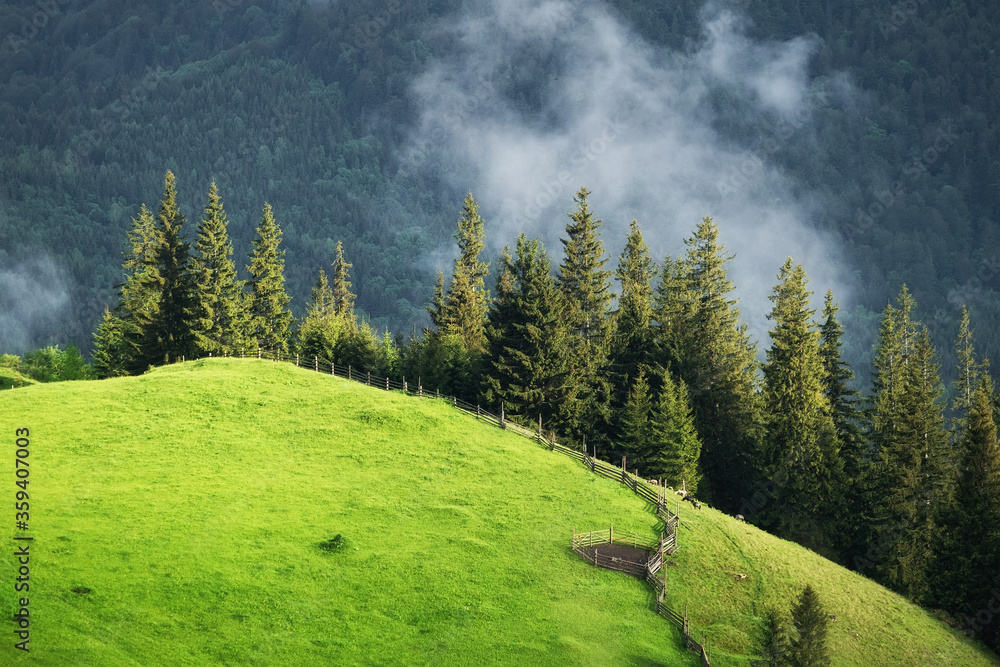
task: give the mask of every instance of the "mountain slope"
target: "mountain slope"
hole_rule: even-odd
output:
[[[31,654],[25,655],[6,642],[0,650],[3,664],[613,664],[695,664],[694,655],[681,650],[677,631],[651,611],[651,589],[639,580],[590,567],[568,549],[571,531],[614,527],[653,536],[659,524],[649,507],[620,485],[595,477],[573,461],[475,421],[445,404],[378,390],[272,362],[213,359],[162,368],[141,377],[98,382],[39,385],[0,394],[0,430],[13,448],[14,428],[31,428],[30,459],[31,543]],[[809,580],[837,619],[830,633],[838,665],[990,664],[990,657],[902,599],[795,546],[707,509],[682,511],[681,549],[667,568],[669,601],[677,607],[688,601],[692,625],[711,639],[714,665],[743,664],[755,616],[769,603],[785,603]],[[10,582],[15,565],[9,548],[3,559],[3,580]],[[344,547],[328,553],[317,546],[338,534]],[[13,611],[13,586],[4,586],[5,603]],[[749,574],[738,585],[732,574]]]

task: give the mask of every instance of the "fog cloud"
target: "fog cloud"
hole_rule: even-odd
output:
[[[59,333],[64,327],[68,307],[70,302],[65,275],[51,259],[43,257],[0,268],[0,347],[0,352],[22,354],[40,341],[60,338]]]
[[[511,245],[519,232],[541,237],[556,262],[574,193],[582,185],[592,190],[591,207],[604,221],[604,239],[615,264],[631,219],[637,217],[656,260],[683,252],[682,242],[705,215],[715,218],[728,251],[737,253],[729,274],[737,284],[743,315],[764,345],[768,298],[783,260],[790,255],[805,266],[818,304],[828,286],[842,304],[849,300],[849,283],[838,244],[810,223],[824,202],[791,180],[776,164],[773,156],[789,141],[810,141],[813,109],[826,102],[823,82],[809,80],[808,65],[817,41],[807,35],[785,42],[757,42],[746,35],[746,18],[714,4],[703,12],[701,41],[680,53],[647,44],[599,2],[508,0],[470,0],[461,16],[449,18],[433,28],[458,45],[457,53],[427,69],[411,86],[421,115],[402,158],[408,169],[431,173],[456,192],[471,190],[481,205],[492,246]]]

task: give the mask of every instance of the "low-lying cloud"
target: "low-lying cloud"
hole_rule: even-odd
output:
[[[63,271],[49,258],[41,257],[0,268],[0,352],[22,354],[42,341],[57,339],[62,342],[66,316],[70,302],[66,278]]]
[[[849,299],[849,283],[838,243],[810,223],[824,202],[788,178],[772,159],[787,141],[810,141],[814,109],[828,102],[823,82],[809,80],[808,63],[818,44],[808,35],[785,42],[758,42],[745,35],[746,20],[734,11],[711,5],[703,12],[703,39],[682,53],[647,44],[598,1],[470,0],[461,15],[443,21],[433,29],[459,46],[453,56],[438,62],[416,79],[411,90],[421,114],[402,159],[410,170],[433,172],[455,191],[471,190],[480,202],[494,248],[512,243],[519,232],[542,238],[556,262],[574,193],[583,185],[592,190],[591,206],[604,221],[604,240],[616,262],[630,221],[637,217],[656,260],[683,252],[682,242],[705,215],[713,217],[728,251],[738,254],[729,271],[741,298],[743,314],[759,340],[766,341],[768,298],[786,256],[804,264],[818,303],[828,286],[842,304]]]

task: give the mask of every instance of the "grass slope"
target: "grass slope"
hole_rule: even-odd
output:
[[[607,527],[653,535],[658,523],[648,507],[620,485],[593,476],[573,461],[482,424],[442,403],[377,390],[272,362],[215,359],[162,368],[139,378],[41,385],[0,393],[0,438],[12,453],[15,427],[31,427],[31,654],[15,651],[13,633],[3,632],[0,664],[81,665],[279,664],[406,665],[695,665],[694,655],[679,649],[678,633],[650,610],[653,598],[646,583],[587,565],[568,550],[569,532]],[[713,664],[744,664],[755,616],[770,602],[786,603],[809,580],[837,619],[831,637],[839,665],[990,664],[990,657],[899,597],[804,550],[714,512],[682,511],[681,549],[668,570],[669,593],[675,604],[688,600],[693,625],[713,639]],[[7,619],[14,610],[12,547],[0,562]],[[329,553],[317,545],[340,533],[347,546]],[[12,454],[2,476],[10,496],[15,492]],[[749,574],[737,585],[734,572]]]

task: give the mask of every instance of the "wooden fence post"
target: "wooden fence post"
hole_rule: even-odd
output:
[[[316,355],[314,355],[314,369],[317,373],[318,371],[318,356]]]
[[[538,419],[538,437],[540,443],[542,440],[542,417],[540,413],[539,412]]]
[[[504,422],[505,418],[504,405],[502,401],[501,403],[500,420],[500,427],[504,429]]]
[[[389,391],[390,389],[389,379],[387,375],[385,379],[386,383],[386,391]]]
[[[297,352],[296,357],[296,367],[299,367],[299,355]]]
[[[348,379],[351,380],[353,379],[352,374],[352,370],[351,365],[349,365],[348,370]]]
[[[262,348],[258,347],[258,359],[261,359],[261,349]]]
[[[331,375],[335,375],[335,364],[332,360],[331,363]]]
[[[371,371],[368,371],[367,376],[367,385],[370,386],[371,382]]]
[[[609,535],[610,543],[613,544],[613,523],[610,524]]]

